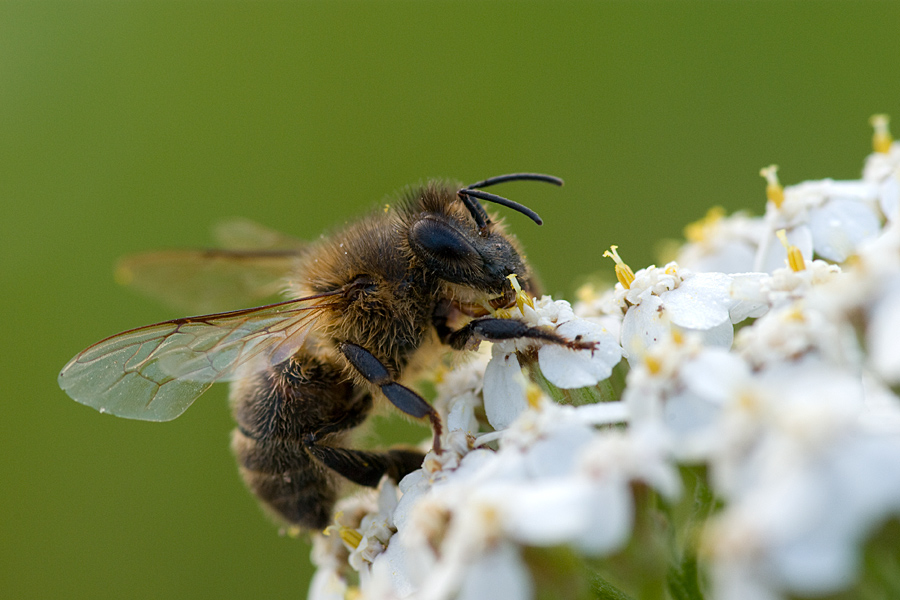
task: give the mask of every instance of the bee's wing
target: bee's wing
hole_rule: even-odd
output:
[[[116,264],[116,278],[119,283],[133,288],[148,296],[162,301],[175,309],[198,313],[215,312],[238,306],[257,304],[282,292],[285,279],[296,269],[300,250],[215,250],[175,250],[144,253],[125,257]]]
[[[219,312],[242,306],[259,305],[283,291],[285,279],[296,270],[298,259],[305,245],[302,241],[246,219],[234,218],[217,223],[212,233],[221,248],[206,250],[175,250],[148,252],[125,257],[119,260],[116,267],[116,281],[179,310],[195,314]]]
[[[127,331],[98,342],[75,356],[61,371],[58,378],[59,385],[71,397],[81,403],[121,417],[153,421],[171,420],[183,413],[192,402],[215,382],[233,379],[236,375],[252,368],[285,360],[300,346],[323,312],[333,310],[330,300],[336,292],[261,307],[211,315],[172,320]]]
[[[233,218],[217,223],[213,229],[213,236],[221,248],[236,250],[297,250],[305,245],[302,241],[250,220],[242,218]]]

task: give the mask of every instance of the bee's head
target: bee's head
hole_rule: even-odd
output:
[[[534,174],[511,174],[492,178],[458,189],[454,194],[448,190],[433,196],[434,202],[429,201],[427,193],[422,197],[424,210],[417,213],[409,223],[407,236],[410,249],[431,275],[450,284],[458,296],[471,296],[466,301],[475,301],[475,296],[496,300],[513,295],[507,276],[515,274],[527,290],[530,271],[513,236],[505,232],[502,224],[492,221],[478,200],[490,201],[513,209],[529,217],[538,224],[542,223],[540,217],[532,210],[518,203],[477,189],[511,180],[536,180],[562,185],[562,180],[551,176]]]

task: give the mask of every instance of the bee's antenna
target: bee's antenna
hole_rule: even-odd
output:
[[[467,186],[463,189],[471,189],[484,188],[493,185],[509,181],[524,180],[530,180],[547,182],[559,186],[563,186],[564,182],[561,178],[545,174],[529,173],[516,173],[493,177]]]
[[[459,194],[464,194],[469,197],[472,197],[496,203],[508,207],[529,217],[538,225],[542,225],[543,221],[536,212],[521,204],[497,195],[477,190],[465,189],[460,191]],[[480,210],[486,217],[483,207],[478,203],[473,202]],[[485,222],[491,222],[487,217]],[[478,227],[484,227],[480,223]],[[476,223],[479,218],[476,217]]]
[[[475,198],[496,203],[508,207],[529,217],[538,225],[542,225],[542,220],[536,212],[521,204],[497,195],[482,191],[478,189],[505,182],[520,180],[528,180],[541,181],[560,186],[564,183],[562,179],[550,175],[531,173],[517,173],[493,177],[464,187],[458,191],[458,195],[473,217],[480,230],[484,230],[490,221],[489,217],[481,205]]]

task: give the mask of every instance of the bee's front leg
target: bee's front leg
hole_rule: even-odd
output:
[[[416,418],[429,418],[434,432],[433,450],[437,453],[441,453],[440,437],[442,430],[441,420],[436,410],[416,392],[394,381],[384,364],[370,352],[358,345],[347,342],[343,342],[338,345],[340,351],[359,374],[369,382],[379,387],[389,401],[403,412]]]
[[[474,319],[458,330],[447,333],[443,341],[456,350],[476,349],[481,341],[495,342],[516,339],[532,339],[565,346],[574,350],[592,350],[596,348],[595,342],[568,339],[551,330],[532,326],[516,319],[506,319],[487,316]]]

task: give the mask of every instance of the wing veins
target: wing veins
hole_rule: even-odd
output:
[[[320,313],[334,308],[334,302],[322,301],[343,294],[342,289],[260,307],[172,320],[129,330],[102,340],[82,351],[65,366],[60,374],[60,386],[75,399],[103,411],[131,418],[154,420],[168,420],[176,417],[215,382],[234,377],[246,366],[261,358],[271,363],[285,359],[300,345],[313,328]]]

